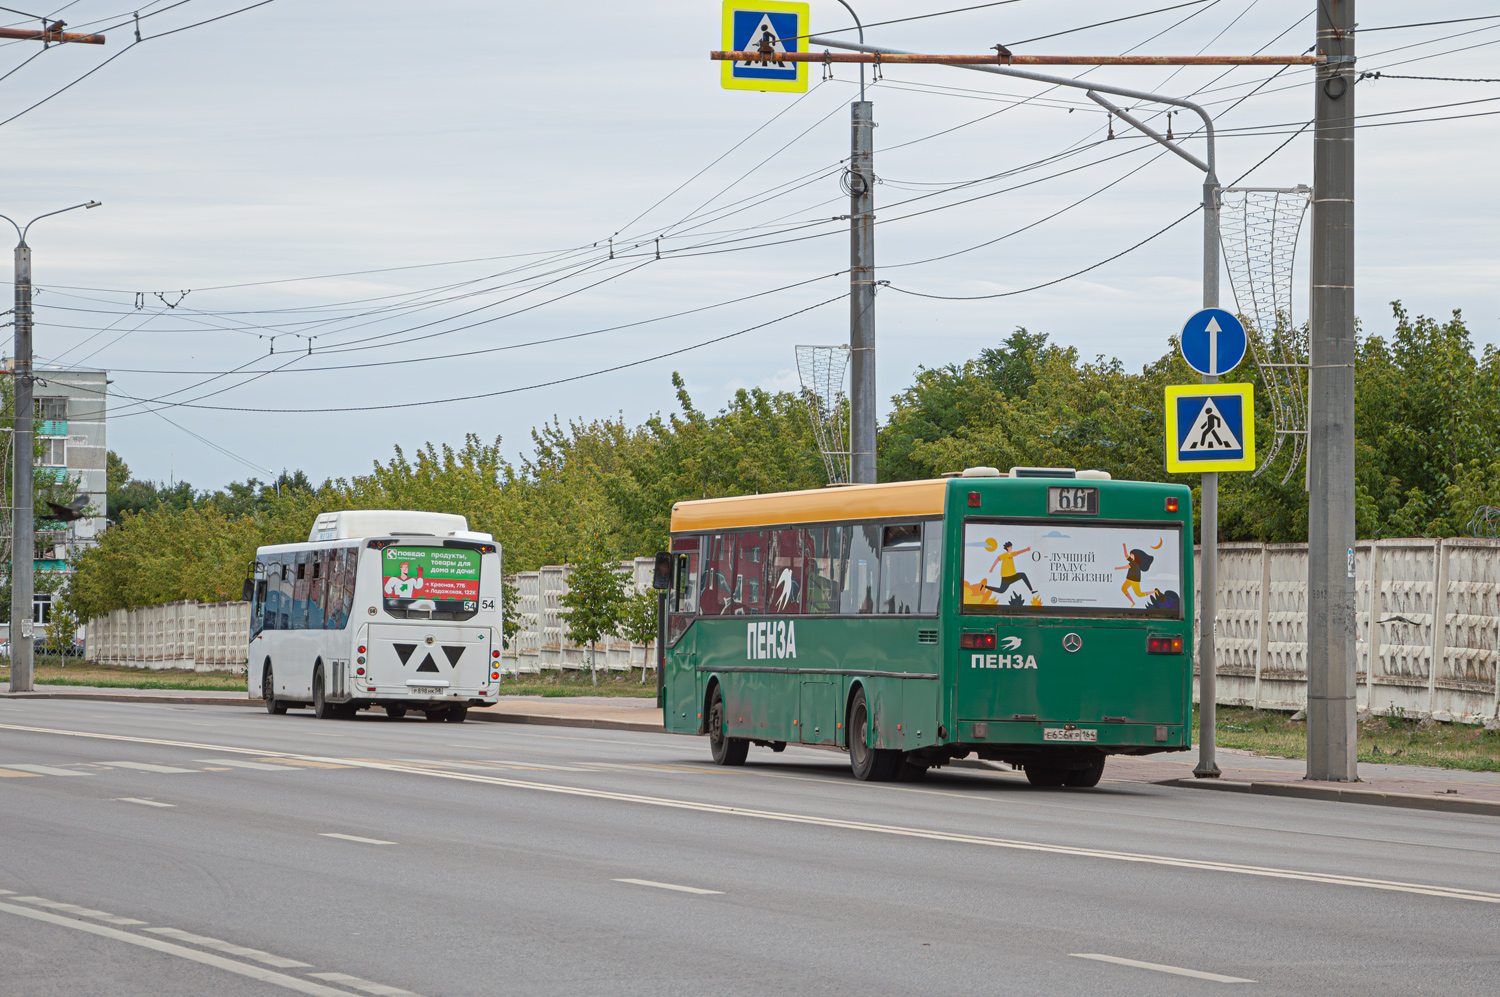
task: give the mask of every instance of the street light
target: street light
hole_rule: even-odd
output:
[[[15,305],[14,316],[14,399],[10,638],[10,692],[30,692],[33,687],[34,651],[32,637],[34,586],[35,531],[33,509],[33,414],[31,250],[26,241],[26,234],[36,221],[79,208],[92,209],[102,202],[91,201],[37,216],[23,226],[1,213],[0,218],[14,226],[18,236],[14,260]]]

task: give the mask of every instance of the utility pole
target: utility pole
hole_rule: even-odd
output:
[[[10,579],[11,597],[9,637],[11,674],[9,686],[12,693],[33,690],[33,623],[35,535],[33,512],[33,414],[31,257],[24,234],[37,219],[62,212],[49,212],[23,227],[1,215],[16,228],[19,238],[15,253],[14,367],[13,484]],[[63,43],[106,44],[105,35],[64,32],[65,22],[58,20],[37,30],[8,28],[0,29],[0,38],[40,41],[46,46]],[[97,201],[72,207],[95,207]]]
[[[1355,650],[1354,358],[1355,354],[1354,274],[1355,0],[1323,0],[1316,6],[1317,47],[1328,59],[1316,72],[1309,355],[1309,498],[1307,772],[1308,780],[1357,781]]]
[[[874,233],[872,122],[873,103],[862,99],[852,104],[852,146],[849,176],[851,204],[850,261],[851,477],[853,483],[874,483],[876,479],[876,458],[877,395],[876,391]]]
[[[851,153],[848,177],[850,200],[850,483],[876,483],[876,448],[877,410],[874,294],[873,103],[866,100],[865,69],[861,62],[859,100],[851,105]],[[847,0],[839,0],[854,20],[861,45],[864,40],[862,22]]]
[[[14,356],[13,399],[14,405],[11,564],[11,597],[9,637],[10,657],[10,692],[27,692],[33,689],[33,616],[35,537],[33,507],[33,438],[32,313],[31,252],[23,238],[14,251]]]
[[[33,378],[31,251],[25,235],[37,220],[79,208],[96,208],[100,202],[92,201],[38,216],[23,227],[4,214],[0,217],[14,226],[19,238],[14,254],[14,284],[15,288],[14,331],[13,492],[10,578],[11,588],[10,625],[10,692],[32,692],[34,667],[33,618],[35,551],[34,497],[33,492],[34,463],[33,432],[34,425]]]

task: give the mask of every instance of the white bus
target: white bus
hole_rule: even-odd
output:
[[[499,692],[499,659],[503,634],[500,549],[488,534],[469,532],[465,516],[413,511],[344,511],[320,514],[305,543],[260,547],[245,586],[251,609],[247,679],[249,697],[264,699],[268,713],[284,714],[289,707],[310,706],[318,718],[351,718],[359,710],[380,705],[393,720],[419,709],[432,721],[463,722],[470,706],[496,703]]]

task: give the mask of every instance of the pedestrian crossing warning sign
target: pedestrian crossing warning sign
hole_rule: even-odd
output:
[[[809,33],[810,7],[808,3],[780,2],[771,0],[725,0],[723,12],[723,43],[725,51],[779,53],[806,51],[806,39]],[[773,58],[768,60],[721,62],[723,88],[771,91],[806,92],[808,88],[808,64],[804,62],[778,62]]]
[[[1165,388],[1166,440],[1166,467],[1169,472],[1210,472],[1255,470],[1255,458],[1253,384],[1206,384],[1202,385],[1170,385]]]

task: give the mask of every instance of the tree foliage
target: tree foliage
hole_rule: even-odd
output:
[[[822,486],[827,483],[802,401],[792,393],[742,389],[717,414],[700,410],[674,373],[675,408],[632,427],[622,419],[547,423],[533,430],[528,453],[515,465],[505,459],[500,439],[427,444],[410,454],[400,448],[362,476],[315,485],[299,470],[266,484],[253,479],[212,492],[135,481],[124,461],[110,455],[110,514],[119,520],[77,564],[74,609],[83,619],[116,608],[183,599],[234,599],[256,545],[303,540],[319,512],[345,508],[416,509],[463,514],[472,529],[492,533],[503,546],[507,572],[593,558],[604,564],[665,548],[672,505],[680,500]],[[1019,329],[967,362],[917,370],[911,384],[895,395],[878,443],[881,481],[928,477],[974,465],[1098,467],[1119,478],[1178,481],[1196,487],[1197,475],[1167,476],[1163,459],[1163,387],[1198,380],[1172,348],[1137,371],[1105,356],[1087,360],[1043,334]],[[1356,365],[1357,516],[1360,537],[1461,534],[1477,505],[1500,505],[1500,358],[1492,345],[1478,352],[1459,313],[1444,321],[1412,316],[1396,302],[1390,336],[1360,336]],[[1298,541],[1306,539],[1307,502],[1301,470],[1284,485],[1285,455],[1265,475],[1221,475],[1220,536],[1223,540]],[[1255,365],[1247,361],[1231,377],[1255,382],[1262,457],[1271,442],[1272,410]],[[1287,331],[1293,351],[1305,353],[1304,329]]]
[[[620,624],[620,612],[625,599],[625,578],[616,559],[611,556],[602,532],[595,529],[588,531],[569,561],[571,568],[567,578],[569,589],[561,598],[567,638],[574,643],[589,648],[590,669],[595,671],[595,645],[604,637],[617,632]]]

